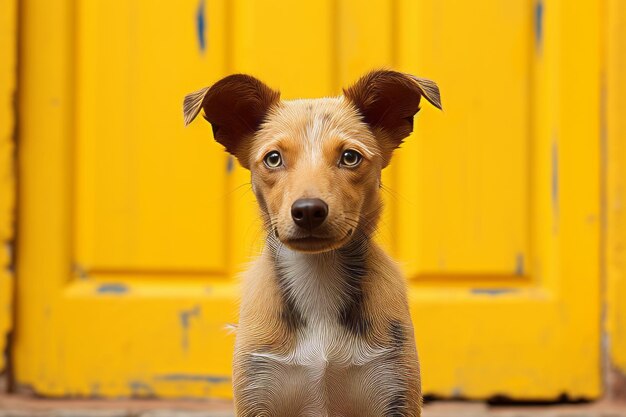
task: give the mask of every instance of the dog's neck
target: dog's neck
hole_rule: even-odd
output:
[[[314,254],[294,251],[280,243],[271,233],[268,237],[267,246],[272,257],[277,283],[280,290],[288,324],[295,329],[313,323],[336,320],[342,325],[357,333],[361,333],[367,325],[366,319],[363,315],[363,281],[367,275],[367,259],[371,244],[369,236],[362,233],[355,233],[354,237],[342,247],[331,251]]]

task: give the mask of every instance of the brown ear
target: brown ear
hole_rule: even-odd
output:
[[[355,105],[366,123],[371,127],[373,131],[382,133],[391,143],[389,145],[394,148],[400,145],[403,139],[407,137],[413,130],[413,117],[420,109],[419,105],[422,96],[434,106],[442,110],[438,86],[432,81],[407,74],[389,70],[377,70],[365,75],[352,86],[344,90],[344,96]]]
[[[183,108],[185,125],[191,123],[199,115],[200,110],[204,110],[204,118],[211,124],[215,140],[224,146],[228,152],[236,156],[244,167],[248,168],[248,155],[249,139],[261,125],[270,107],[279,101],[280,93],[270,88],[254,77],[242,74],[234,74],[226,77],[211,86],[185,96]]]

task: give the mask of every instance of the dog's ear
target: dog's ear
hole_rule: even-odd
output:
[[[262,123],[270,107],[278,102],[280,98],[280,93],[270,88],[259,80],[251,76],[242,74],[234,74],[226,77],[211,86],[185,96],[183,107],[183,112],[185,125],[191,123],[203,109],[204,118],[211,124],[215,140],[224,146],[228,152],[236,156],[244,168],[249,168],[248,151],[250,145],[248,141]]]
[[[402,142],[413,130],[413,117],[420,109],[419,105],[422,96],[437,108],[442,109],[439,90],[438,86],[432,81],[407,74],[389,70],[378,70],[366,74],[352,86],[344,90],[344,96],[356,106],[363,119],[375,133],[381,134],[389,144],[385,144],[393,149],[399,146]]]

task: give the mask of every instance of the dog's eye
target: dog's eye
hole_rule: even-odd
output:
[[[362,155],[361,154],[354,150],[349,149],[343,152],[340,163],[341,165],[349,167],[354,167],[358,165],[360,163],[362,159]]]
[[[271,151],[265,155],[264,160],[265,165],[269,168],[277,168],[281,166],[282,164],[282,159],[281,154],[277,151]]]

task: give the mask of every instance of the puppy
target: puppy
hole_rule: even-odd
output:
[[[397,266],[372,239],[381,211],[381,170],[389,164],[393,152],[412,131],[414,118],[422,97],[441,110],[439,91],[435,82],[395,71],[377,70],[364,76],[339,97],[282,101],[279,93],[249,75],[231,75],[208,87],[188,95],[184,101],[184,123],[189,124],[202,110],[213,131],[214,138],[251,171],[252,188],[259,205],[267,235],[265,248],[245,274],[233,369],[234,395],[237,416],[291,417],[296,416],[421,416],[420,372],[404,280]]]

